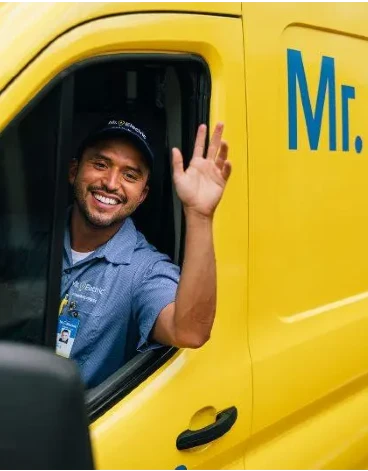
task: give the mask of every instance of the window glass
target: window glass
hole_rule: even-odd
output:
[[[48,269],[48,255],[51,239],[51,227],[54,197],[55,173],[55,162],[57,139],[59,108],[59,88],[54,88],[22,118],[9,125],[0,136],[0,183],[1,191],[0,214],[0,339],[18,340],[41,344],[43,337],[43,325],[45,309],[47,273]]]

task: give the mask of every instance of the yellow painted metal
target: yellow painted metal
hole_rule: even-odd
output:
[[[37,3],[30,3],[4,3],[0,10],[0,56],[2,64],[0,78],[0,92],[4,86],[46,46],[66,31],[84,23],[92,21],[96,19],[124,13],[129,14],[137,12],[145,13],[162,11],[171,12],[193,12],[209,14],[241,15],[241,2],[94,2],[65,2],[55,3],[51,2]]]
[[[354,139],[359,134],[367,139],[366,122],[368,100],[367,31],[368,8],[365,4],[319,4],[255,4],[243,4],[246,76],[249,167],[250,234],[249,285],[249,335],[254,384],[253,437],[247,448],[246,467],[250,469],[351,468],[367,465],[368,419],[367,386],[368,350],[368,199],[367,186],[368,162],[365,148],[360,155],[354,149]],[[334,58],[336,87],[337,151],[329,150],[329,119],[327,93],[318,150],[310,150],[303,109],[298,91],[298,150],[288,150],[288,105],[287,48],[301,51],[312,109],[315,110],[322,56]],[[354,86],[356,97],[349,102],[350,126],[350,151],[342,151],[341,85]]]
[[[234,469],[289,469],[366,468],[368,432],[367,374],[368,360],[368,247],[367,190],[368,161],[365,155],[368,70],[366,64],[368,6],[364,4],[242,4],[243,23],[240,17],[241,4],[156,4],[155,10],[167,10],[153,14],[151,4],[91,4],[78,6],[34,4],[34,11],[21,4],[0,6],[1,56],[0,88],[9,85],[0,96],[0,129],[10,122],[57,74],[81,60],[112,53],[147,52],[193,53],[203,57],[209,66],[212,80],[211,121],[225,120],[234,172],[215,221],[215,238],[218,266],[218,313],[211,341],[202,349],[181,351],[151,377],[92,424],[91,431],[98,467],[105,469],[129,468],[172,469],[183,463],[189,468]],[[313,111],[320,79],[322,55],[334,58],[336,83],[337,151],[329,150],[328,104],[324,109],[318,150],[310,150],[303,109],[298,93],[298,150],[288,149],[287,48],[301,51]],[[240,416],[231,432],[213,443],[195,450],[179,452],[174,448],[177,435],[190,426],[196,428],[208,424],[217,412],[235,404]],[[355,86],[355,99],[350,101],[350,152],[342,151],[341,85]],[[359,133],[363,140],[363,153],[355,153],[354,140]],[[234,17],[202,15],[206,12],[227,14]],[[32,19],[32,24],[25,24],[25,11]],[[44,34],[33,39],[36,28]],[[130,15],[107,16],[130,11]],[[19,30],[25,31],[20,42]]]
[[[210,118],[211,126],[220,119],[226,123],[225,138],[229,141],[234,170],[230,183],[215,220],[215,239],[218,268],[218,313],[211,340],[202,349],[181,351],[151,377],[91,425],[91,432],[97,466],[102,469],[173,469],[182,463],[189,468],[243,468],[245,443],[249,436],[251,423],[251,374],[247,335],[246,277],[248,252],[246,152],[245,93],[243,58],[242,29],[241,18],[195,15],[174,14],[138,14],[107,18],[88,23],[66,33],[51,44],[14,80],[0,97],[0,108],[5,111],[0,117],[0,129],[4,126],[61,71],[81,60],[105,54],[143,51],[198,54],[206,61],[210,69],[213,92]],[[177,436],[191,425],[210,424],[214,414],[234,405],[238,410],[238,419],[231,431],[218,440],[194,450],[178,451],[175,444]],[[232,227],[236,218],[236,230]]]

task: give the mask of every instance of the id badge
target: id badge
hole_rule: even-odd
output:
[[[72,348],[74,342],[76,337],[80,322],[78,318],[67,315],[60,315],[58,319],[58,325],[56,343],[56,353],[62,357],[69,358]]]

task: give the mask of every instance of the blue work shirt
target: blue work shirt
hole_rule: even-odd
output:
[[[160,347],[160,344],[150,342],[149,336],[156,320],[162,309],[175,300],[179,277],[179,267],[173,264],[168,256],[161,253],[146,241],[143,235],[137,231],[132,220],[128,218],[119,230],[110,240],[87,257],[73,265],[72,259],[69,228],[65,231],[64,244],[62,282],[61,297],[68,295],[68,304],[63,310],[63,314],[77,312],[80,323],[70,356],[79,364],[83,380],[88,387],[95,387],[140,351]]]

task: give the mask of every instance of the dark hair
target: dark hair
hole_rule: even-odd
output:
[[[62,335],[64,332],[69,334],[69,330],[65,329],[64,328],[61,332]]]

